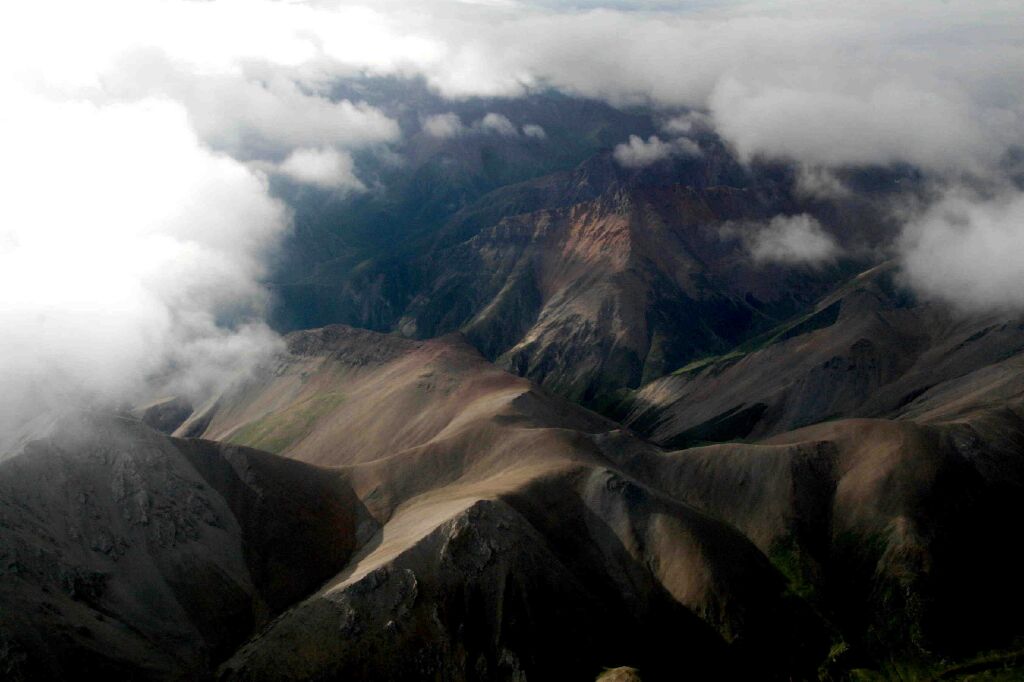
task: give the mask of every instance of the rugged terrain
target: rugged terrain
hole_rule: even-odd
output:
[[[459,335],[424,342],[337,326],[290,335],[287,351],[249,380],[184,416],[183,409],[145,410],[142,416],[177,434],[165,436],[130,418],[83,415],[62,418],[0,465],[5,610],[0,623],[4,671],[14,680],[59,675],[83,665],[133,678],[318,679],[581,679],[638,673],[646,680],[741,676],[774,679],[842,678],[854,671],[940,671],[945,662],[1012,647],[1024,594],[1019,586],[1020,562],[1006,527],[1019,517],[1024,476],[1024,407],[1008,393],[976,392],[897,419],[837,419],[763,439],[668,451],[489,363]]]
[[[401,164],[357,158],[368,191],[344,195],[274,179],[275,191],[295,207],[296,223],[271,282],[287,348],[250,374],[201,402],[170,395],[121,412],[41,414],[20,432],[0,435],[0,674],[17,681],[105,674],[122,679],[632,680],[953,678],[1020,668],[1024,593],[1014,531],[1024,509],[1024,326],[1016,316],[958,310],[913,296],[883,247],[894,235],[889,202],[922,192],[909,168],[837,171],[849,192],[815,194],[785,165],[739,163],[717,137],[697,126],[688,138],[701,150],[632,169],[616,161],[610,148],[628,134],[652,134],[664,123],[648,113],[542,93],[516,100],[451,101],[374,81],[358,94],[402,122]],[[764,262],[752,257],[746,240],[774,216],[812,215],[838,244],[835,256],[813,262]],[[520,124],[542,125],[547,137],[487,134],[471,123],[496,110]],[[455,109],[468,130],[443,140],[421,130],[423,116]]]

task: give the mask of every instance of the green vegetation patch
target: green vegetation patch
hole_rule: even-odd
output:
[[[787,579],[790,591],[802,599],[815,602],[816,594],[814,585],[807,579],[801,558],[801,551],[794,537],[788,536],[773,543],[768,553],[768,558],[778,571]]]
[[[238,429],[228,438],[228,442],[255,448],[279,454],[309,434],[318,420],[341,404],[345,399],[342,393],[333,391],[314,395],[293,405],[281,412],[269,414]]]

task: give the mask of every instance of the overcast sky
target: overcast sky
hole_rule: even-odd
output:
[[[327,99],[332,81],[360,75],[422,76],[443,97],[516,96],[545,87],[622,104],[648,104],[672,116],[694,108],[742,158],[777,157],[800,165],[809,177],[827,177],[830,167],[904,162],[919,166],[945,192],[937,204],[907,217],[907,229],[897,243],[915,287],[963,306],[1024,307],[1024,276],[1017,256],[1024,245],[1024,200],[998,169],[1010,149],[1024,144],[1024,11],[1019,0],[860,2],[799,1],[729,2],[464,1],[292,2],[279,1],[33,0],[0,8],[0,80],[5,110],[2,130],[5,217],[0,227],[0,376],[7,385],[39,385],[35,373],[46,367],[54,384],[89,386],[104,396],[141,390],[138,379],[175,368],[185,385],[219,367],[235,371],[226,358],[253,360],[277,347],[264,322],[263,263],[291,222],[288,209],[268,194],[269,174],[347,192],[364,190],[350,156],[358,150],[385,150],[402,135],[397,123],[367,103]],[[642,165],[651,159],[696,152],[679,130],[659,138],[626,138],[616,150],[620,163]],[[776,245],[821,237],[809,224],[778,223]],[[458,122],[436,117],[425,123],[438,136],[462,134]],[[468,125],[520,135],[495,118]],[[954,268],[955,278],[936,277],[935,265]],[[985,196],[966,190],[984,179]],[[541,139],[544,130],[521,131]]]

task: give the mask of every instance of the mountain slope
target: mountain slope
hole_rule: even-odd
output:
[[[1002,315],[973,315],[951,310],[943,305],[918,301],[900,287],[894,264],[888,264],[869,270],[820,300],[812,311],[722,355],[701,360],[642,387],[612,411],[626,423],[659,443],[675,446],[737,438],[759,438],[828,419],[843,417],[910,418],[927,421],[952,418],[981,406],[999,406],[1024,394],[1021,369],[1024,333],[1020,320]]]
[[[1024,599],[1015,547],[1005,536],[1024,500],[1024,405],[997,379],[978,403],[930,398],[928,420],[855,419],[824,422],[755,443],[729,443],[671,452],[495,367],[458,335],[420,342],[341,326],[290,334],[286,351],[247,381],[200,407],[177,433],[237,443],[165,437],[131,420],[95,417],[62,426],[0,464],[4,565],[15,577],[2,583],[4,664],[17,679],[38,679],[84,664],[124,676],[164,679],[216,676],[233,680],[336,678],[443,679],[595,679],[604,669],[634,668],[647,680],[693,678],[817,679],[910,665],[936,673],[945,662],[1012,645]],[[283,457],[247,449],[253,443],[275,448]]]
[[[0,464],[0,555],[3,559],[0,665],[8,679],[69,679],[83,670],[139,679],[199,679],[254,630],[337,571],[375,525],[351,491],[339,478],[308,466],[244,448],[169,439],[130,419],[86,414],[62,418],[46,434]]]
[[[1024,403],[1019,401],[999,410],[984,410],[952,422],[923,425],[909,421],[843,420],[818,424],[757,443],[725,443],[669,453],[620,439],[609,440],[604,450],[640,480],[657,481],[663,490],[714,517],[726,521],[750,538],[790,579],[794,588],[835,626],[858,665],[883,666],[887,660],[905,656],[927,660],[939,653],[954,658],[981,649],[1009,646],[1021,632],[1016,620],[1024,600],[1018,576],[1023,567],[1013,544],[1006,541],[1006,524],[1020,517],[1024,467]]]
[[[409,419],[385,428],[387,446],[374,453],[362,438],[357,406],[324,415],[324,424],[355,426],[353,436],[328,449],[313,435],[296,439],[287,454],[343,465],[360,495],[383,526],[379,544],[370,544],[347,571],[238,653],[225,670],[244,679],[259,679],[289,641],[363,592],[412,570],[448,628],[433,629],[430,638],[452,647],[451,628],[471,629],[457,603],[486,603],[483,613],[504,613],[503,588],[452,587],[446,563],[434,563],[475,505],[484,504],[485,527],[499,518],[516,542],[478,550],[489,581],[506,582],[517,552],[541,551],[569,583],[586,585],[606,608],[624,609],[640,620],[662,612],[665,593],[727,641],[734,663],[813,677],[830,641],[845,653],[828,664],[835,675],[854,667],[879,667],[892,657],[934,663],[938,654],[957,658],[983,648],[1007,646],[1022,595],[1013,577],[1020,568],[1000,534],[1000,520],[1020,516],[1024,434],[1018,403],[1004,400],[998,412],[979,406],[956,421],[851,420],[828,422],[757,444],[728,444],[667,453],[608,422],[495,370],[458,338],[418,342],[337,327],[290,337],[291,353],[237,403],[252,406],[308,370],[307,348],[328,359],[316,371],[366,391],[357,405],[374,410],[387,425],[389,405]],[[618,657],[624,646],[580,640],[571,649],[609,653],[590,664],[639,666],[653,675],[680,674],[670,662],[640,648]],[[414,609],[389,612],[400,646],[414,646],[405,628],[418,632],[426,615]],[[344,646],[316,665],[356,673],[369,663]],[[516,664],[547,671],[555,654],[542,648],[524,650]],[[489,675],[511,675],[489,648],[477,653]],[[435,400],[441,413],[452,409],[462,414],[422,429]],[[464,670],[470,655],[461,651],[436,670]],[[496,648],[508,624],[481,626]],[[984,600],[964,600],[963,584],[984,586]],[[986,620],[967,637],[957,635],[961,622]],[[510,594],[515,615],[529,604]],[[649,632],[642,639],[674,648]],[[393,676],[413,675],[412,668],[397,667]],[[368,348],[385,356],[365,361]],[[236,415],[228,400],[217,409]],[[281,669],[302,664],[286,657]],[[682,621],[672,626],[699,635]],[[631,607],[615,606],[627,594]],[[363,358],[349,367],[343,358]]]
[[[291,335],[287,356],[244,388],[223,397],[192,423],[207,426],[204,435],[230,439],[263,438],[264,430],[248,428],[246,418],[265,423],[264,408],[284,415],[342,386],[346,397],[281,446],[287,456],[340,466],[383,529],[347,570],[241,650],[224,670],[245,680],[283,675],[362,674],[382,661],[357,653],[383,646],[375,620],[380,617],[403,652],[426,646],[431,663],[412,653],[386,670],[394,678],[414,678],[425,670],[464,679],[511,675],[520,668],[532,675],[562,674],[573,680],[596,676],[603,665],[641,665],[654,680],[737,665],[782,671],[794,666],[813,669],[826,646],[812,612],[787,595],[785,581],[748,540],[730,528],[623,475],[604,456],[596,440],[618,426],[494,368],[457,337],[421,342],[335,327]],[[354,609],[353,640],[332,644],[318,639],[319,623],[344,617],[345,609]],[[567,629],[564,612],[572,614],[579,640],[527,636],[521,628]],[[415,576],[416,593],[431,597],[404,610],[388,601],[411,590],[408,574]],[[308,636],[318,654],[289,654],[289,643]],[[483,640],[467,653],[454,632],[478,632]],[[677,640],[693,647],[692,658],[681,665],[671,654]],[[466,561],[479,562],[471,580],[455,570]],[[467,549],[451,538],[464,532],[479,538]],[[792,623],[780,632],[778,622]]]
[[[422,339],[461,331],[488,359],[573,401],[599,406],[617,389],[637,387],[701,356],[721,353],[799,313],[872,261],[872,249],[890,240],[896,228],[886,208],[893,193],[914,191],[914,179],[896,171],[852,172],[843,179],[859,190],[848,196],[822,197],[806,191],[792,167],[740,163],[713,133],[697,129],[691,134],[700,154],[667,158],[640,168],[623,166],[611,152],[615,142],[586,143],[574,164],[482,184],[480,191],[460,192],[448,202],[452,174],[476,177],[479,145],[498,145],[506,157],[525,145],[543,157],[552,141],[494,140],[474,132],[454,140],[427,140],[419,132],[410,139],[414,167],[444,167],[409,184],[388,182],[387,198],[375,193],[320,207],[289,242],[274,288],[280,300],[278,326],[288,330],[340,323]],[[845,250],[824,263],[758,262],[749,254],[749,242],[771,218],[805,213],[815,216]],[[313,196],[296,201],[302,215],[320,200]],[[616,130],[624,122],[607,113],[596,116]],[[631,133],[654,128],[649,119]]]

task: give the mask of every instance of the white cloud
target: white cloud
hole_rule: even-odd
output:
[[[839,198],[851,196],[852,192],[830,168],[801,164],[797,170],[796,185],[795,190],[799,196],[811,198]]]
[[[908,162],[929,169],[946,170],[974,162],[993,162],[1003,148],[994,136],[979,125],[981,113],[973,110],[966,101],[953,94],[924,90],[912,84],[883,83],[860,93],[784,86],[750,86],[728,79],[717,89],[712,100],[719,132],[732,142],[743,158],[761,155],[820,165],[881,164]]]
[[[266,0],[200,2],[103,0],[87,3],[41,1],[13,4],[0,47],[6,60],[46,83],[104,90],[114,72],[138,61],[139,49],[156,49],[191,82],[166,94],[186,102],[206,136],[246,143],[245,129],[258,139],[270,130],[288,130],[285,145],[343,147],[329,102],[316,102],[333,79],[356,74],[421,76],[444,94],[455,97],[521,94],[531,87],[549,87],[617,102],[651,102],[659,106],[710,111],[717,129],[745,156],[780,156],[815,165],[909,162],[942,172],[991,164],[1009,145],[1024,143],[1024,16],[1017,3],[1000,0],[833,3],[824,1],[712,2],[673,7],[625,2],[612,4],[619,9],[515,3],[352,1],[285,3]],[[387,131],[378,131],[377,140],[393,139]],[[58,64],[62,52],[76,57]]]
[[[355,175],[351,156],[333,149],[296,149],[275,170],[296,181],[320,187],[353,191],[365,191],[365,186]]]
[[[789,264],[805,264],[815,266],[834,260],[841,253],[841,249],[833,237],[826,232],[817,220],[805,213],[791,216],[780,215],[773,218],[766,224],[727,224],[720,229],[723,238],[740,238],[751,257],[757,262]]]
[[[621,165],[628,168],[641,168],[669,158],[675,156],[699,156],[701,152],[697,144],[685,138],[680,138],[670,141],[662,141],[657,135],[652,135],[647,141],[636,135],[630,135],[628,142],[617,145],[613,151],[614,158]]]
[[[489,112],[479,122],[480,129],[486,132],[490,132],[505,136],[516,136],[518,133],[514,124],[505,116],[499,113]]]
[[[711,118],[707,115],[700,112],[692,111],[672,117],[663,123],[661,127],[662,131],[671,135],[688,135],[695,132],[713,129],[713,124]]]
[[[281,156],[296,148],[330,146],[354,149],[395,142],[401,134],[397,123],[369,104],[347,100],[335,101],[300,86],[292,74],[272,69],[244,68],[230,75],[189,72],[171,63],[165,53],[150,51],[136,51],[105,73],[105,97],[131,101],[154,96],[171,97],[184,105],[197,132],[207,144],[243,159],[267,159]]]
[[[158,382],[182,390],[198,391],[234,375],[276,348],[277,338],[261,321],[268,297],[261,285],[264,257],[290,223],[284,207],[268,196],[265,179],[237,161],[202,147],[181,106],[162,99],[101,106],[88,102],[46,100],[12,88],[6,91],[5,124],[0,131],[6,161],[0,175],[4,188],[4,220],[0,227],[0,382],[5,390],[0,405],[0,423],[17,418],[20,412],[44,406],[105,403],[135,397]]]
[[[452,138],[464,133],[467,129],[462,123],[458,115],[452,112],[428,116],[422,121],[422,129],[429,136],[441,139],[447,139]]]
[[[1011,309],[1024,310],[1024,193],[1014,190],[1008,190],[993,198],[981,198],[962,191],[949,194],[908,225],[900,243],[904,270],[911,284],[925,295],[943,300],[969,311]]]
[[[523,134],[529,137],[541,140],[546,140],[547,134],[542,126],[535,124],[526,124],[522,126]]]
[[[348,152],[393,144],[400,130],[386,114],[360,101],[335,101],[329,96],[334,79],[356,75],[419,76],[450,97],[514,95],[546,87],[621,103],[650,103],[667,111],[709,111],[715,129],[744,157],[782,157],[819,170],[820,188],[834,165],[910,162],[937,176],[992,171],[1008,149],[1024,144],[1024,17],[1017,1],[983,0],[836,3],[799,1],[702,3],[637,12],[515,3],[323,1],[38,0],[5,3],[0,11],[0,90],[6,97],[2,141],[5,220],[0,225],[0,380],[7,394],[85,391],[105,398],[130,394],[155,375],[183,382],[231,359],[256,357],[275,342],[260,320],[267,295],[259,285],[264,257],[288,222],[283,208],[269,197],[259,167],[274,167],[306,181],[358,188]],[[920,289],[967,305],[1015,305],[1023,284],[1013,256],[1020,253],[1021,201],[1009,191],[993,201],[951,196],[910,224],[902,242],[908,274]],[[757,259],[819,262],[836,254],[836,243],[806,216],[775,219],[747,244]],[[637,166],[696,150],[688,140],[633,137],[614,152],[621,163]],[[517,136],[517,127],[493,112],[474,124],[477,130]],[[691,132],[703,119],[668,120],[665,137]]]

